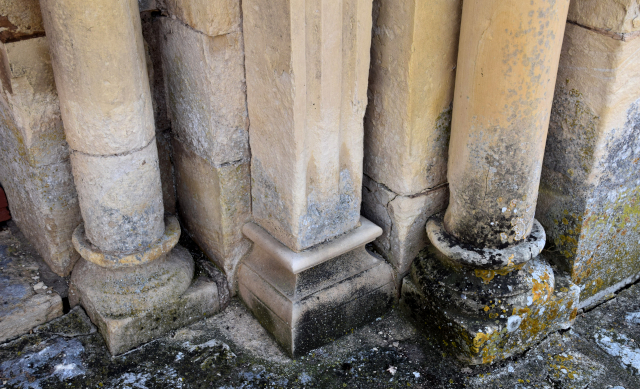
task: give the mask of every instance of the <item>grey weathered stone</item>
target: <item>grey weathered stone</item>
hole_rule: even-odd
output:
[[[365,250],[364,245],[381,233],[380,228],[363,218],[362,225],[350,233],[302,252],[297,253],[289,249],[256,224],[248,225],[243,230],[254,243],[253,249],[243,262],[238,272],[239,294],[263,326],[271,333],[288,354],[297,356],[326,343],[383,314],[389,307],[393,299],[395,287],[391,267]]]
[[[365,175],[363,179],[363,193],[362,214],[383,229],[383,234],[372,243],[376,248],[394,267],[396,271],[398,286],[400,286],[401,280],[409,271],[411,263],[418,254],[428,243],[428,239],[425,229],[426,220],[432,215],[445,209],[449,195],[447,187],[443,186],[433,190],[411,196],[405,196],[399,195]]]
[[[242,34],[237,32],[215,37],[208,36],[189,28],[179,21],[169,18],[161,18],[161,46],[168,103],[173,134],[186,146],[213,164],[220,164],[239,161],[248,158],[248,124],[244,75]]]
[[[586,307],[600,302],[616,290],[640,277],[640,262],[636,260],[640,254],[640,178],[638,171],[640,164],[640,93],[640,68],[628,65],[640,61],[640,38],[627,41],[618,40],[604,34],[572,24],[567,23],[546,147],[536,216],[546,229],[549,240],[555,247],[555,262],[571,274],[572,280],[581,287],[581,304]]]
[[[0,95],[0,142],[3,146],[0,155],[0,179],[7,194],[13,218],[28,237],[32,240],[47,263],[58,275],[68,275],[78,257],[71,245],[71,233],[81,220],[76,190],[72,179],[68,146],[65,139],[46,37],[41,37],[4,44],[0,49],[3,59],[0,68],[2,91]]]
[[[110,351],[113,355],[120,354],[130,349],[160,336],[171,330],[184,326],[218,312],[220,305],[217,284],[204,276],[192,281],[194,267],[191,255],[183,248],[177,246],[165,257],[147,264],[120,270],[103,268],[81,259],[74,270],[70,283],[69,298],[71,306],[81,304],[104,337]]]
[[[6,228],[0,231],[0,343],[28,332],[35,327],[62,315],[63,308],[60,296],[41,281],[38,269],[38,264],[34,257],[25,251],[24,242],[20,242],[17,238],[13,236],[10,229]]]
[[[224,271],[231,286],[231,290],[235,295],[235,273],[240,260],[250,248],[250,243],[241,233],[242,226],[251,219],[250,181],[249,162],[245,161],[220,165],[211,164],[208,160],[191,151],[178,140],[174,138],[173,143],[177,193],[179,200],[179,214],[186,230],[208,256],[212,260]]]
[[[153,138],[152,141],[143,148],[127,154],[106,156],[85,154],[81,152],[74,152],[71,156],[75,184],[77,189],[87,238],[100,249],[106,252],[120,252],[127,253],[144,250],[161,237],[165,230],[157,146]]]

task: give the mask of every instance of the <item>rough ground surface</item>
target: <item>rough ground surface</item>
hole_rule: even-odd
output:
[[[0,345],[0,388],[306,388],[500,388],[640,388],[640,348],[635,343],[640,340],[640,284],[635,284],[617,294],[615,298],[579,316],[572,330],[552,334],[540,344],[521,355],[503,362],[483,367],[465,367],[443,353],[433,340],[418,334],[395,308],[386,315],[330,344],[294,360],[287,357],[237,298],[220,314],[177,331],[120,356],[111,357],[102,338],[79,307],[21,337]]]

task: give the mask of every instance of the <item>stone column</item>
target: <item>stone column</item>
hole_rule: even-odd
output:
[[[112,353],[118,354],[169,330],[188,323],[216,310],[217,289],[215,284],[203,281],[192,284],[194,265],[190,253],[176,245],[180,234],[180,227],[175,217],[164,217],[153,113],[145,61],[138,4],[136,0],[99,0],[89,3],[79,0],[42,0],[41,6],[50,47],[55,78],[67,140],[71,151],[71,164],[84,222],[73,233],[73,244],[82,257],[74,268],[70,285],[70,301],[72,305],[80,303],[100,329]]]
[[[427,224],[427,233],[432,245],[428,255],[414,262],[410,279],[404,283],[405,305],[414,304],[413,314],[426,314],[433,318],[427,325],[447,342],[460,358],[470,363],[488,363],[523,350],[552,331],[569,325],[575,316],[578,288],[566,279],[554,276],[553,270],[539,254],[545,245],[545,233],[534,215],[547,130],[563,34],[569,1],[534,0],[530,2],[495,0],[464,1],[463,7],[448,167],[450,202],[444,217],[431,219]]]
[[[561,56],[541,179],[540,193],[536,215],[547,232],[548,240],[553,244],[554,260],[559,266],[569,272],[573,281],[581,287],[580,306],[587,308],[610,298],[614,292],[640,278],[640,135],[640,4],[635,0],[580,0],[571,2]]]
[[[267,2],[252,0],[243,2],[246,72],[250,126],[253,224],[245,225],[244,232],[254,243],[254,249],[239,270],[239,292],[249,307],[290,354],[300,354],[320,345],[379,315],[389,306],[393,288],[392,274],[389,265],[365,252],[364,245],[381,234],[381,229],[360,216],[363,150],[363,116],[367,101],[367,86],[372,15],[371,0],[315,0],[297,1],[281,0]]]

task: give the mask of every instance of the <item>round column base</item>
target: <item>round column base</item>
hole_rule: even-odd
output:
[[[83,222],[76,228],[72,236],[72,242],[74,247],[85,260],[102,267],[111,269],[141,265],[155,260],[168,253],[177,245],[181,232],[180,225],[177,217],[170,215],[165,215],[165,230],[163,236],[151,245],[136,252],[132,253],[110,253],[104,252],[95,246],[87,239]]]

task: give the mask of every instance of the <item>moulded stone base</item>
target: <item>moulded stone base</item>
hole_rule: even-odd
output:
[[[284,246],[259,227],[252,225],[260,234],[252,233],[245,228],[245,234],[256,243],[252,251],[238,269],[238,282],[240,296],[260,322],[275,338],[278,343],[292,356],[298,356],[323,345],[384,314],[391,305],[394,298],[395,285],[391,266],[366,251],[364,245],[380,234],[380,228],[362,218],[362,225],[346,235],[306,251],[295,253]]]
[[[221,306],[219,290],[220,286],[206,277],[199,277],[183,288],[185,275],[193,274],[193,261],[186,250],[178,246],[168,254],[167,260],[163,258],[149,264],[127,269],[106,269],[80,259],[74,270],[70,284],[69,299],[71,307],[81,304],[104,338],[110,351],[115,356],[163,335],[170,330],[182,327],[218,312]],[[117,277],[105,277],[105,272],[131,271],[135,268],[137,273],[118,282]],[[148,267],[148,274],[144,276],[145,270],[138,269]],[[175,293],[175,289],[184,291]],[[106,278],[108,282],[100,282]]]
[[[531,291],[523,293],[525,299],[518,299],[517,295],[505,295],[505,297],[483,300],[479,293],[473,296],[454,292],[461,284],[447,285],[447,281],[434,274],[418,274],[420,262],[437,260],[432,255],[416,259],[411,275],[406,277],[403,281],[400,305],[402,309],[418,327],[431,337],[448,352],[467,364],[485,364],[498,361],[528,349],[549,334],[558,330],[568,328],[573,324],[579,304],[580,289],[566,277],[555,275],[555,282],[537,281],[533,278]],[[499,279],[510,275],[490,274],[487,288],[499,287],[506,283]],[[533,273],[538,272],[534,269],[546,266],[539,257],[530,262],[539,262],[527,266],[531,267]],[[484,271],[476,275],[484,280],[488,278]],[[447,299],[443,293],[452,293]],[[478,302],[482,302],[479,307],[474,307]],[[513,281],[518,275],[512,274]]]

